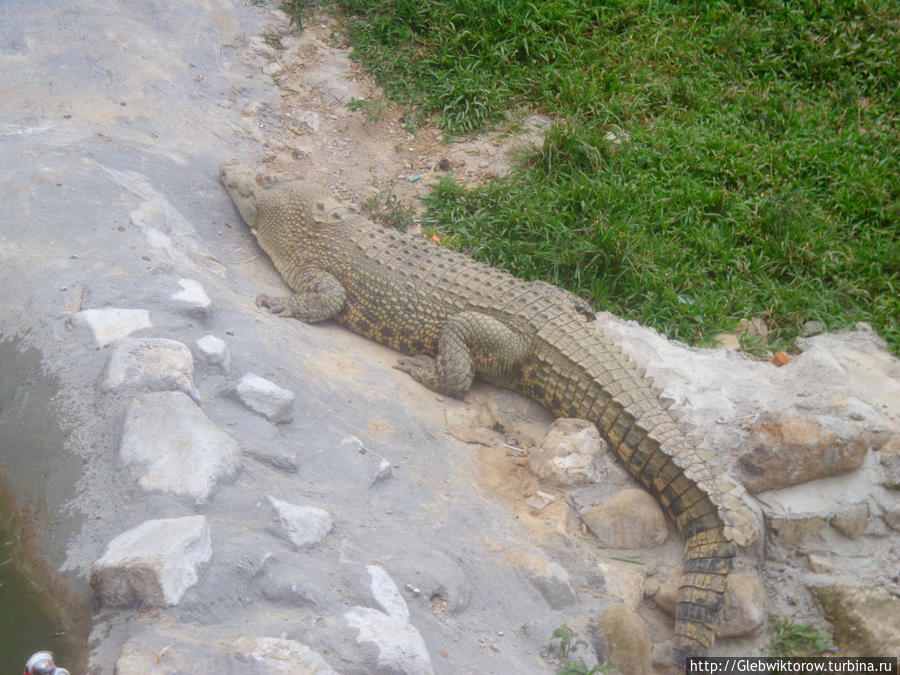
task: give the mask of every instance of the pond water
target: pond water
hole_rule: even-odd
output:
[[[80,474],[80,463],[64,450],[65,434],[58,425],[53,402],[59,387],[56,379],[42,368],[40,353],[0,334],[0,673],[22,673],[27,658],[36,651],[53,650],[58,664],[76,674],[84,671],[87,650],[85,644],[90,625],[90,596],[76,598],[75,591],[66,587],[55,571],[65,558],[65,543],[78,526],[77,520],[59,516]]]
[[[0,671],[8,673],[21,673],[28,657],[38,650],[53,650],[58,665],[69,668],[79,660],[82,648],[74,644],[74,640],[64,629],[60,611],[53,593],[42,589],[45,583],[39,580],[39,575],[25,564],[26,558],[19,533],[17,520],[6,513],[0,512]]]

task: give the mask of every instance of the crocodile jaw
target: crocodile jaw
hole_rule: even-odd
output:
[[[220,178],[235,205],[254,235],[256,235],[258,220],[258,201],[256,192],[259,188],[258,181],[258,174],[245,164],[236,159],[229,159],[221,163],[219,172]]]

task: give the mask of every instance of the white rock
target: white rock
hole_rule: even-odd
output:
[[[374,644],[379,651],[377,659],[379,670],[407,675],[431,675],[433,671],[431,660],[424,641],[416,628],[410,624],[398,621],[377,610],[358,606],[352,608],[342,616],[351,629],[358,629],[357,642]]]
[[[246,373],[236,386],[236,393],[244,405],[255,412],[264,416],[275,424],[289,423],[293,417],[294,393],[282,388],[270,381],[251,373]]]
[[[227,374],[230,369],[231,359],[229,350],[226,343],[221,339],[212,335],[207,335],[195,341],[195,343],[208,364],[219,366]]]
[[[285,673],[291,675],[337,675],[337,671],[333,670],[321,655],[304,644],[292,640],[269,637],[242,637],[233,641],[230,645],[232,652],[252,662],[258,670],[268,673]]]
[[[193,382],[193,358],[187,346],[178,341],[162,338],[122,338],[114,343],[113,348],[100,382],[100,389],[108,393],[127,388],[156,391],[181,391],[199,402],[199,394]]]
[[[595,425],[585,420],[561,418],[554,421],[540,445],[529,457],[529,466],[532,472],[543,480],[556,485],[569,486],[596,482],[601,476],[596,460],[605,450],[605,443],[601,438]]]
[[[367,565],[366,567],[371,579],[370,589],[373,597],[384,612],[394,619],[403,623],[409,623],[409,611],[406,603],[393,580],[382,567],[375,565]]]
[[[297,548],[303,548],[313,546],[321,542],[333,528],[333,522],[327,511],[319,508],[292,504],[268,495],[269,502],[275,512],[276,520],[272,529],[274,533],[287,539]]]
[[[284,71],[284,67],[280,64],[276,62],[271,62],[262,67],[262,71],[266,74],[272,76],[276,76]]]
[[[140,525],[119,535],[109,542],[103,554],[92,566],[91,583],[97,596],[105,605],[124,606],[136,603],[154,606],[173,606],[179,603],[186,590],[197,582],[199,567],[210,560],[211,554],[210,532],[205,516],[199,515],[181,518],[146,521]]]
[[[182,303],[187,309],[204,313],[208,310],[212,303],[201,284],[194,279],[181,278],[178,282],[182,290],[171,295],[169,299]]]
[[[76,325],[82,325],[90,329],[97,344],[102,345],[110,343],[118,339],[123,338],[140,329],[152,327],[149,310],[139,309],[103,308],[105,309],[89,309],[78,312],[71,317],[72,323]]]
[[[133,402],[127,414],[120,444],[120,455],[126,465],[135,467],[140,475],[139,483],[144,490],[177,494],[191,497],[198,503],[206,501],[211,491],[219,480],[233,476],[239,467],[240,446],[232,437],[214,425],[188,397],[179,392],[159,392],[139,396]]]

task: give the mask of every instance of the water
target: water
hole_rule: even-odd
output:
[[[86,650],[85,641],[90,625],[85,599],[78,603],[53,572],[64,557],[64,543],[77,523],[58,516],[62,505],[72,492],[78,476],[78,466],[64,449],[65,436],[57,423],[52,403],[58,388],[57,382],[42,369],[39,351],[24,348],[18,341],[5,339],[0,333],[0,673],[22,673],[27,658],[36,651],[51,650],[56,654],[57,663],[75,673],[84,672]]]
[[[47,589],[53,584],[34,562],[28,563],[17,519],[0,510],[0,671],[8,673],[21,673],[28,657],[38,650],[53,650],[58,665],[68,667],[81,662],[83,650],[64,629],[63,608],[57,605],[53,591]],[[0,499],[0,509],[6,504],[6,500]]]

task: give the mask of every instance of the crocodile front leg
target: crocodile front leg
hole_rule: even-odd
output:
[[[456,314],[448,318],[441,329],[436,359],[426,355],[400,358],[395,368],[408,373],[416,380],[436,392],[455,397],[461,397],[470,389],[475,373],[487,381],[502,385],[511,383],[517,369],[526,356],[527,342],[513,330],[493,317],[477,312],[468,311]]]
[[[295,295],[283,297],[262,295],[256,296],[256,305],[266,308],[272,313],[286,317],[293,317],[306,322],[318,322],[334,317],[344,306],[346,294],[342,285],[335,277],[320,269],[307,267],[300,270],[294,277],[292,286],[298,291]]]

